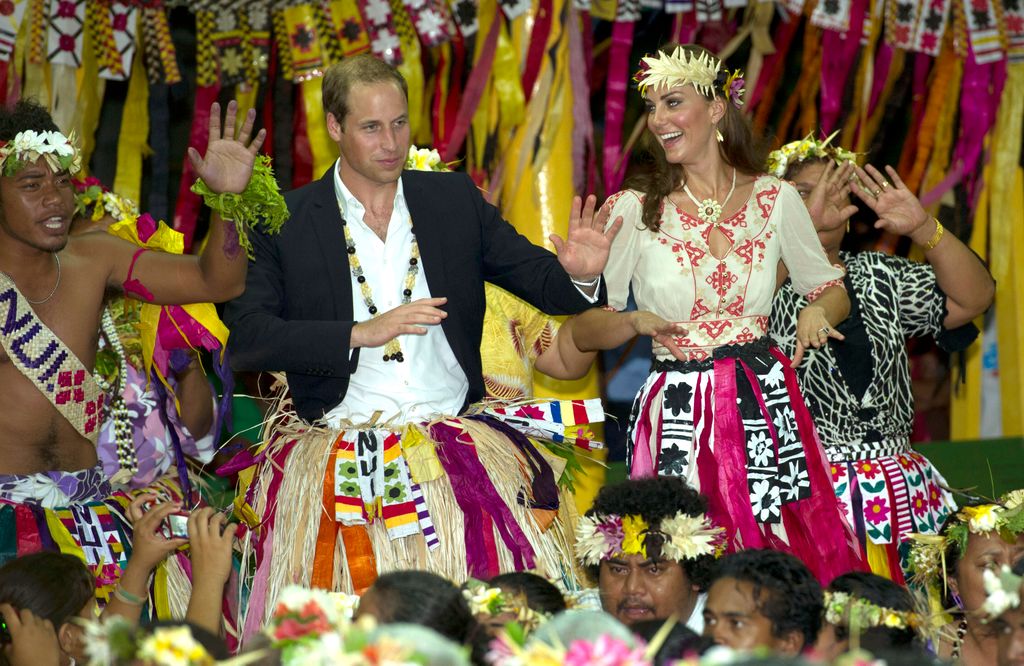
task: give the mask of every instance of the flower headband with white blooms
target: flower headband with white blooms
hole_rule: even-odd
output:
[[[622,555],[638,554],[647,557],[679,561],[694,559],[707,555],[719,556],[725,550],[724,529],[714,526],[705,514],[693,516],[681,511],[662,520],[657,528],[651,527],[643,517],[638,515],[619,516],[614,514],[586,516],[580,519],[576,529],[576,556],[585,566],[596,566],[603,560]]]
[[[29,164],[43,156],[52,172],[67,171],[73,174],[81,169],[81,155],[75,140],[74,131],[68,137],[58,131],[47,131],[23,130],[8,141],[0,143],[0,173],[8,177],[12,176]]]
[[[642,95],[648,88],[664,86],[669,88],[679,85],[692,84],[696,90],[705,96],[716,100],[719,92],[738,108],[742,107],[745,81],[739,68],[731,73],[722,67],[722,62],[705,51],[689,51],[680,46],[674,49],[671,54],[663,51],[641,58],[640,69],[633,77]]]

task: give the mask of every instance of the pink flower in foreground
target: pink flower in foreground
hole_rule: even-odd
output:
[[[569,647],[563,662],[564,666],[641,666],[649,663],[643,657],[643,647],[632,648],[623,641],[602,634],[593,642],[582,640],[573,641]]]

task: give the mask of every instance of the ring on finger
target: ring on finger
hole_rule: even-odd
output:
[[[886,180],[881,183],[881,186],[883,190],[888,188],[892,185]]]
[[[881,194],[881,190],[879,189],[874,189],[876,190],[872,190],[872,195],[877,198]]]
[[[822,334],[828,335],[830,332],[830,327],[826,326],[819,329],[818,328],[819,333],[824,333]]]

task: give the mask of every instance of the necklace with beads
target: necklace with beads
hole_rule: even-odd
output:
[[[723,210],[728,203],[735,189],[736,183],[736,169],[733,168],[731,187],[722,203],[710,197],[699,202],[684,182],[683,189],[684,192],[697,208],[697,215],[699,219],[708,224],[717,226]]]
[[[110,347],[118,360],[118,377],[110,381],[97,372],[94,376],[98,385],[110,398],[110,416],[113,422],[113,432],[119,466],[118,472],[110,480],[116,484],[128,483],[138,470],[138,463],[131,423],[131,416],[124,398],[124,390],[128,380],[127,363],[127,356],[110,309],[105,307],[101,319],[101,329]]]
[[[962,618],[959,623],[956,633],[956,637],[951,652],[951,661],[957,660],[961,655],[962,644],[967,632],[968,626],[966,618]]]
[[[381,314],[374,302],[371,288],[365,276],[364,271],[357,254],[356,247],[349,228],[342,213],[342,225],[351,272],[359,285],[363,300],[371,317],[376,318]],[[419,269],[419,249],[414,232],[412,237],[410,258],[402,292],[401,301],[403,305],[410,303]],[[385,343],[383,361],[391,361],[404,362],[404,355],[397,337]],[[411,227],[411,217],[409,223]]]

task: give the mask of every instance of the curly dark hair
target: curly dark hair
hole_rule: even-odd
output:
[[[682,478],[668,476],[623,481],[618,484],[602,487],[586,515],[640,515],[652,529],[657,529],[663,519],[671,517],[680,512],[694,517],[707,512],[707,503],[705,498],[692,488]],[[693,559],[684,560],[680,563],[690,582],[702,592],[707,589],[715,560],[713,555],[706,555]],[[649,553],[656,558],[661,545],[645,541]],[[597,580],[600,566],[589,566],[586,572],[592,580]]]
[[[899,611],[915,611],[913,598],[907,589],[891,580],[875,574],[864,572],[850,572],[834,578],[827,588],[828,592],[843,592],[855,597],[863,599],[877,606]],[[913,644],[918,634],[911,628],[899,629],[882,626],[869,628],[860,635],[860,645],[872,653],[880,649],[897,648]],[[834,627],[836,637],[840,640],[846,640],[849,636],[849,629],[845,624]]]
[[[660,218],[665,198],[684,183],[686,178],[685,171],[681,165],[669,163],[662,148],[649,129],[645,129],[639,146],[650,161],[652,168],[631,179],[629,185],[645,194],[642,210],[642,222],[647,229],[656,232],[660,226]],[[748,117],[726,99],[724,114],[718,125],[724,139],[719,148],[723,162],[743,174],[756,175],[763,172],[768,150],[768,143],[764,138],[756,134]],[[705,48],[692,44],[682,45],[684,51],[696,54],[706,53],[713,61],[718,61],[717,57]],[[723,68],[715,85],[718,90],[717,97],[722,98],[721,89],[728,75]],[[659,49],[662,58],[675,51],[676,44],[666,44]],[[710,102],[713,98],[704,96]]]
[[[34,130],[38,132],[47,131],[60,131],[47,108],[31,99],[23,99],[14,104],[12,108],[0,105],[0,141],[10,141],[20,132],[27,130]]]
[[[730,578],[752,584],[754,602],[760,614],[771,621],[773,637],[780,638],[793,631],[802,632],[805,646],[814,644],[821,627],[824,608],[822,588],[806,565],[793,555],[779,551],[767,549],[751,549],[737,552],[721,559],[713,574],[712,583],[722,578]]]

